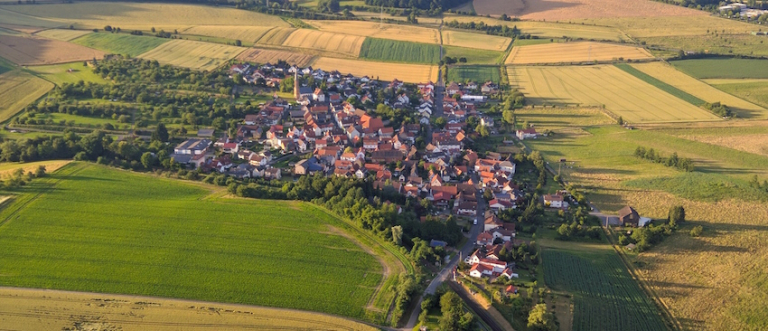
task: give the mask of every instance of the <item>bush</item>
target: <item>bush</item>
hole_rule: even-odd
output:
[[[700,237],[703,231],[703,227],[700,225],[693,227],[690,232],[690,236],[693,237]]]

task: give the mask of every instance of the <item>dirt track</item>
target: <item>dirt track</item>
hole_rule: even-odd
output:
[[[230,304],[136,296],[34,289],[0,287],[0,325],[3,330],[82,330],[95,331],[118,330],[128,331],[135,330],[292,330],[379,330],[370,326],[354,321],[329,315],[294,310]]]

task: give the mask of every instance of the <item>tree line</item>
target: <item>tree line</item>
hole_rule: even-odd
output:
[[[639,158],[644,159],[683,171],[689,172],[693,172],[695,169],[693,162],[690,158],[679,158],[677,152],[674,152],[670,157],[664,157],[658,152],[657,152],[652,148],[647,148],[640,146],[636,148],[634,155]]]
[[[521,32],[515,25],[511,28],[506,25],[489,25],[482,21],[478,22],[459,22],[455,19],[444,24],[451,28],[471,30],[483,31],[487,34],[491,35],[495,35],[513,38],[521,36]],[[522,39],[528,39],[527,37]]]

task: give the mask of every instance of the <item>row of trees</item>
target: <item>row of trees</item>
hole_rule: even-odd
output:
[[[447,27],[461,29],[475,30],[479,31],[483,31],[487,34],[492,35],[497,35],[507,37],[514,38],[521,35],[521,31],[515,26],[511,28],[506,25],[489,25],[482,21],[478,22],[459,22],[455,19],[445,23]]]
[[[635,153],[634,153],[636,157],[648,160],[657,163],[662,164],[668,167],[673,167],[683,171],[689,172],[693,172],[695,169],[693,162],[690,158],[679,158],[677,152],[674,152],[671,156],[667,157],[663,157],[660,153],[651,148],[646,149],[645,147],[640,146],[636,148]]]
[[[706,103],[703,107],[711,111],[715,114],[721,117],[731,117],[734,115],[732,110],[727,106],[718,102],[714,102],[716,103]]]

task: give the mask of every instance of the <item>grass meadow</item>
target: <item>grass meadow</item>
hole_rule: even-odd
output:
[[[0,122],[8,120],[29,104],[33,102],[44,95],[53,88],[53,84],[49,82],[25,72],[19,70],[15,70],[0,75]]]
[[[109,53],[126,55],[134,57],[149,51],[169,41],[169,39],[153,37],[154,36],[138,36],[125,33],[116,33],[100,32],[98,33],[92,33],[73,40],[71,42],[84,46],[101,50]]]
[[[444,56],[447,56],[459,59],[463,57],[467,59],[466,64],[471,64],[487,65],[503,63],[504,52],[469,48],[452,46],[444,46]]]
[[[210,25],[208,26],[195,26],[185,30],[181,33],[192,35],[198,35],[216,37],[232,40],[240,40],[245,45],[250,45],[254,43],[270,30],[274,29],[276,27],[266,26],[230,26]]]
[[[88,67],[83,66],[83,62],[76,62],[70,63],[52,65],[36,66],[31,66],[26,68],[32,73],[37,76],[53,83],[59,86],[65,83],[76,83],[81,80],[85,82],[90,82],[102,84],[108,82],[100,76],[96,74]]]
[[[471,81],[477,82],[479,85],[489,80],[499,84],[501,79],[499,67],[493,66],[453,66],[448,69],[448,81],[462,82]]]
[[[45,30],[35,33],[35,35],[40,36],[51,39],[59,40],[64,41],[70,41],[77,38],[87,34],[92,33],[92,31],[84,30],[60,29],[48,29],[50,30]]]
[[[8,286],[45,288],[108,293],[134,294],[312,310],[366,320],[366,306],[382,280],[383,268],[376,258],[338,232],[346,225],[316,207],[298,202],[250,200],[207,197],[211,192],[207,186],[178,182],[82,163],[75,163],[61,169],[48,178],[38,180],[18,191],[16,201],[0,212],[0,238],[6,247],[0,255],[0,284]]]
[[[720,58],[712,59],[696,59],[673,61],[669,62],[677,68],[687,74],[700,79],[727,78],[741,78],[768,79],[768,60],[752,59]]]
[[[713,85],[718,89],[727,93],[734,95],[763,107],[768,108],[768,80],[761,82],[755,82],[735,83],[721,84]]]
[[[359,57],[372,60],[399,62],[431,64],[437,64],[440,60],[440,46],[438,45],[401,41],[372,38],[366,38],[360,50]]]

